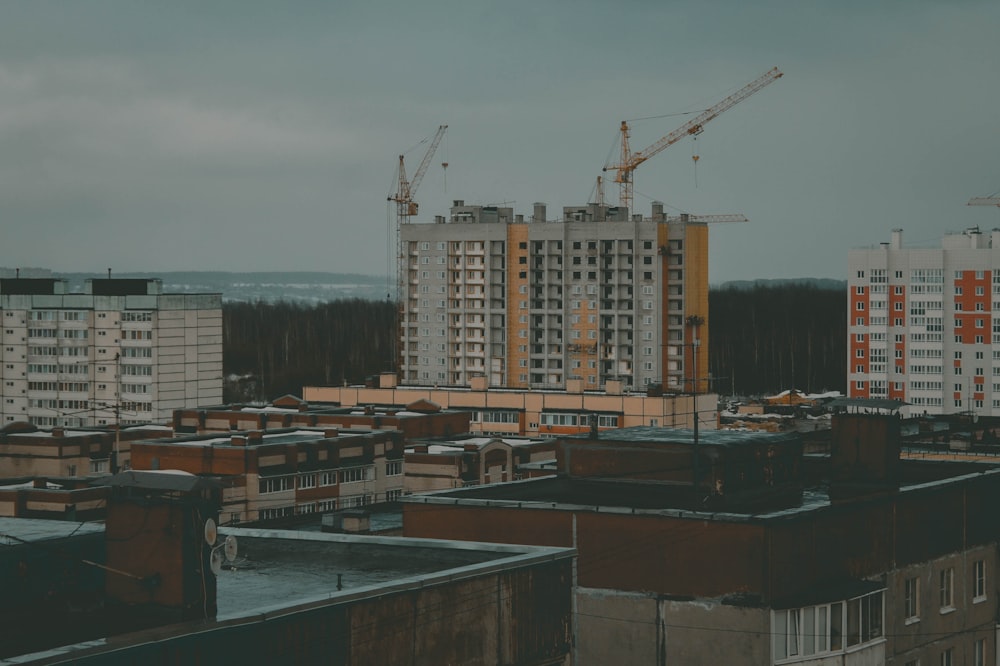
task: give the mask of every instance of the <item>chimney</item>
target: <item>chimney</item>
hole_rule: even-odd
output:
[[[232,435],[231,440],[231,446],[246,446],[247,442],[247,437],[244,435]]]
[[[546,222],[546,203],[533,203],[533,211],[532,222]]]
[[[664,216],[664,204],[659,201],[653,201],[652,204],[652,221],[662,221]]]
[[[902,235],[903,231],[900,227],[892,230],[891,235],[891,239],[890,248],[894,250],[902,249]]]
[[[339,429],[335,428],[328,428],[324,430],[324,438],[335,438],[339,436]]]
[[[899,414],[851,412],[834,414],[831,423],[831,474],[830,495],[833,500],[884,493],[898,489],[900,477],[901,422]]]
[[[220,546],[215,527],[221,504],[221,488],[216,480],[189,475],[133,471],[116,474],[105,483],[110,486],[105,533],[106,564],[109,572],[104,576],[107,602],[141,622],[145,617],[162,619],[164,613],[177,620],[200,619],[214,616],[216,611],[216,577],[212,565],[212,551]]]
[[[57,426],[52,428],[51,432],[51,436],[54,437],[60,438],[64,437],[65,433],[65,429],[61,426]]]

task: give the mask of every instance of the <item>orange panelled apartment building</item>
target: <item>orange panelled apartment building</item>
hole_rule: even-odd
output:
[[[653,203],[651,216],[630,215],[627,208],[595,204],[564,208],[561,220],[548,221],[545,204],[535,204],[529,220],[508,207],[469,205],[457,199],[447,219],[439,215],[433,223],[403,223],[399,233],[405,271],[402,299],[400,385],[469,386],[475,377],[485,377],[488,386],[516,389],[565,389],[571,380],[580,380],[584,390],[602,390],[612,381],[628,390],[645,391],[650,385],[677,392],[707,392],[708,346],[708,225],[696,216],[666,216],[662,204]]]

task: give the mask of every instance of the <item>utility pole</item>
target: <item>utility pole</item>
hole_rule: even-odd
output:
[[[700,345],[699,328],[704,322],[704,318],[698,315],[691,315],[686,320],[687,326],[693,329],[693,338],[690,344],[692,349],[692,371],[693,383],[692,387],[693,437],[692,455],[693,459],[692,465],[693,469],[693,490],[696,509],[701,498],[700,485],[699,452],[699,423],[698,398],[698,370],[697,366],[698,350]]]
[[[121,404],[120,400],[121,394],[120,363],[120,352],[115,355],[116,370],[116,385],[114,409],[115,409],[115,429],[114,460],[111,472],[116,475],[120,468],[120,411]]]

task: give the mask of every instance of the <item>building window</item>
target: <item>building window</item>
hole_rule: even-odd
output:
[[[319,473],[319,486],[325,486],[336,485],[337,481],[337,473],[334,471],[327,471]]]
[[[978,639],[974,645],[974,666],[985,666],[985,639]]]
[[[974,562],[974,575],[973,602],[978,603],[986,600],[986,573],[985,560],[978,560]]]
[[[387,461],[386,464],[386,476],[397,476],[403,474],[403,463],[400,461]]]
[[[954,610],[954,569],[950,567],[939,572],[939,593],[940,611],[943,613]]]
[[[840,651],[849,647],[882,638],[883,593],[880,591],[846,601],[774,612],[772,627],[774,640],[773,654],[776,661],[798,656],[808,656]]]
[[[363,481],[372,480],[372,467],[357,467],[355,468],[349,468],[340,471],[340,482],[343,483],[358,482]]]
[[[280,492],[290,490],[294,488],[293,477],[284,476],[264,479],[259,479],[259,494],[264,494]]]
[[[312,488],[316,487],[316,474],[304,474],[299,477],[299,488],[302,489]]]
[[[913,577],[905,579],[904,586],[904,617],[907,625],[919,620],[919,577]]]
[[[953,648],[948,648],[941,653],[940,658],[940,666],[953,666]]]

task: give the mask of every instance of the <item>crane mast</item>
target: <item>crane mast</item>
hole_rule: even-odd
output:
[[[400,230],[402,225],[410,222],[410,218],[418,213],[418,204],[414,199],[415,194],[439,145],[448,126],[440,125],[412,179],[407,180],[404,155],[399,156],[396,193],[389,196],[387,200],[396,202],[397,214],[396,229],[397,267],[397,301],[401,301],[405,284],[406,267],[405,262],[405,252],[401,245]]]
[[[442,139],[448,126],[440,125],[411,180],[407,180],[404,155],[400,155],[396,183],[396,193],[388,195],[387,199],[396,203],[396,217],[395,238],[397,257],[396,296],[400,337],[405,323],[403,319],[405,309],[404,305],[407,269],[406,253],[401,241],[401,226],[410,222],[410,218],[418,213],[418,204],[414,199],[415,194]],[[397,368],[401,368],[399,352],[395,353]]]
[[[622,121],[619,128],[621,149],[619,163],[604,166],[604,171],[615,170],[614,182],[619,183],[619,205],[631,210],[633,201],[633,173],[638,166],[682,138],[699,134],[703,131],[703,125],[784,75],[775,67],[720,102],[702,112],[696,117],[644,149],[636,152],[631,152],[629,141],[631,129],[627,121]]]

